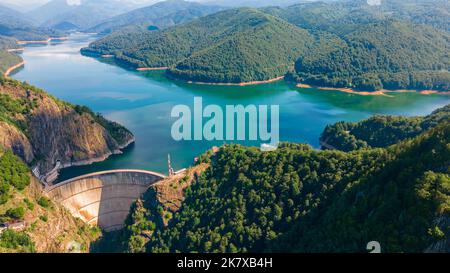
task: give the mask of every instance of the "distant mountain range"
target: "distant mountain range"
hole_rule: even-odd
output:
[[[204,16],[224,9],[225,8],[215,5],[203,5],[198,3],[179,0],[169,0],[146,7],[130,11],[130,12],[110,18],[92,28],[88,29],[89,32],[94,32],[104,34],[129,27],[141,27],[146,28],[150,27],[155,27],[160,29],[186,22],[195,18]]]
[[[54,0],[26,14],[32,18],[43,27],[48,27],[63,30],[83,30],[93,26],[106,19],[111,17],[128,11],[136,7],[128,2],[101,0],[88,0],[84,1],[79,5],[69,5],[66,0]]]
[[[197,0],[197,2],[204,4],[211,4],[220,5],[226,7],[255,7],[278,6],[284,7],[289,6],[295,4],[306,2],[311,2],[316,0]]]
[[[45,28],[38,27],[28,18],[23,14],[19,12],[4,6],[0,6],[0,35],[6,36],[13,37],[19,40],[45,40],[53,36],[60,36],[61,34],[57,31]]]

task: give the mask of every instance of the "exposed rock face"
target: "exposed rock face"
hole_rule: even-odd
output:
[[[112,132],[108,130],[98,122],[98,117],[88,111],[76,111],[74,106],[67,104],[52,97],[43,91],[28,85],[19,83],[13,80],[2,79],[0,86],[0,95],[4,94],[21,103],[31,103],[26,114],[10,112],[6,114],[12,121],[19,121],[23,125],[20,129],[11,125],[5,126],[6,123],[0,123],[0,144],[7,148],[11,148],[29,164],[35,157],[37,167],[41,175],[45,175],[54,169],[58,161],[61,167],[66,167],[74,165],[81,165],[104,160],[112,154],[117,153],[123,148],[134,141],[133,135],[127,130],[118,124],[103,120],[108,123],[109,130],[116,130],[114,139]]]
[[[51,170],[59,159],[64,167],[80,161],[101,160],[110,155],[115,151],[119,149],[120,144],[115,141],[110,134],[87,113],[79,114],[70,107],[58,105],[55,101],[45,96],[39,108],[35,110],[29,120],[29,125],[30,139],[33,144],[35,153],[42,156],[43,160],[39,162],[39,166],[41,173]]]
[[[28,139],[22,132],[12,125],[5,122],[0,122],[0,146],[1,146],[7,149],[11,149],[14,153],[21,157],[25,162],[30,163],[34,160],[34,154],[32,150],[32,147]]]

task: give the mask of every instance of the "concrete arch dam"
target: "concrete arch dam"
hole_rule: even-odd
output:
[[[85,222],[92,225],[97,225],[105,231],[114,231],[122,228],[130,210],[131,205],[152,185],[166,178],[164,175],[155,172],[136,170],[114,170],[108,171],[93,173],[68,180],[53,186],[46,189],[47,195],[57,202],[61,204],[70,211],[72,215],[81,219]]]

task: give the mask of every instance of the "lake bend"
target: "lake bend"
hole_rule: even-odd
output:
[[[132,131],[136,138],[136,143],[125,149],[123,154],[112,156],[105,161],[86,166],[73,167],[61,170],[59,180],[61,181],[92,172],[115,169],[139,169],[167,173],[167,154],[171,155],[173,166],[175,170],[187,167],[193,163],[193,159],[213,146],[218,146],[230,142],[201,140],[195,141],[175,141],[171,135],[172,124],[178,119],[171,117],[172,107],[181,104],[193,107],[194,97],[201,97],[204,105],[216,104],[224,109],[228,105],[279,105],[279,132],[280,140],[308,144],[319,149],[319,137],[326,125],[341,121],[358,121],[376,114],[387,114],[411,116],[428,114],[438,108],[450,103],[450,96],[437,94],[425,95],[414,93],[389,93],[389,96],[365,96],[335,91],[325,91],[312,88],[302,89],[282,81],[250,86],[220,86],[191,84],[167,79],[162,71],[135,71],[116,65],[112,59],[87,57],[80,54],[80,50],[96,39],[97,36],[77,33],[70,36],[68,40],[55,42],[42,46],[27,46],[22,54],[26,66],[11,75],[15,79],[27,82],[45,90],[56,97],[74,104],[85,105],[109,119],[120,123]],[[258,141],[235,141],[244,145],[260,146]]]

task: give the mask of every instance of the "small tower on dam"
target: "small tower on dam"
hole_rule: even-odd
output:
[[[175,175],[175,172],[172,166],[171,159],[171,157],[169,153],[168,155],[168,165],[169,177],[171,177]]]

